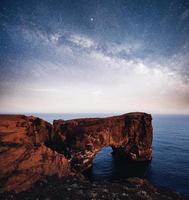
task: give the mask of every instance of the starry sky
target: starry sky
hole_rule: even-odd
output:
[[[20,0],[0,0],[0,113],[12,112],[22,113],[27,112],[78,113],[97,112],[105,113],[110,112],[121,113],[135,111],[141,111],[153,113],[166,113],[189,114],[189,0],[43,0],[32,0],[28,1]]]

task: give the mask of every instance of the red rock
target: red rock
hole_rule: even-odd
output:
[[[118,116],[103,118],[98,118],[78,119],[63,121],[65,120],[55,120],[53,126],[49,123],[41,119],[34,117],[28,117],[21,115],[0,115],[0,182],[1,190],[6,191],[14,190],[14,191],[18,192],[26,190],[32,186],[35,182],[46,176],[56,175],[60,177],[69,175],[73,172],[79,172],[88,168],[92,163],[94,157],[103,147],[110,146],[112,147],[115,154],[119,156],[125,156],[132,160],[139,161],[143,161],[150,160],[152,155],[152,132],[151,115],[144,113],[131,113]]]
[[[77,170],[84,170],[90,166],[94,157],[103,147],[110,146],[113,148],[115,154],[121,156],[125,156],[132,160],[138,161],[142,161],[151,160],[152,154],[152,132],[151,115],[144,113],[130,113],[119,116],[103,118],[94,118],[78,119],[63,121],[65,120],[56,120],[53,122],[54,134],[52,139],[52,143],[57,144],[55,150],[62,150],[68,159],[69,159],[73,169]]]
[[[30,188],[33,184],[44,176],[48,175],[52,175],[56,174],[60,177],[70,174],[70,169],[68,161],[62,154],[60,154],[45,146],[45,143],[50,140],[52,129],[52,125],[38,118],[32,117],[28,117],[20,115],[1,115],[0,118],[0,176],[1,190],[5,190],[8,191],[13,190],[19,192]]]

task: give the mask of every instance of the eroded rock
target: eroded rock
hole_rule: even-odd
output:
[[[68,160],[62,155],[45,146],[45,143],[51,139],[52,125],[38,118],[32,117],[28,117],[20,115],[1,115],[0,118],[0,176],[1,190],[4,190],[8,191],[13,190],[17,192],[23,191],[31,187],[35,182],[39,180],[44,176],[53,175],[57,175],[60,177],[70,174],[70,169]]]
[[[70,161],[71,165],[76,171],[80,170],[81,171],[91,166],[93,158],[103,147],[110,146],[113,148],[114,154],[120,156],[124,156],[132,160],[137,161],[146,161],[151,160],[152,154],[152,132],[151,115],[144,113],[130,113],[119,116],[103,118],[92,118],[69,120],[55,120],[53,124],[54,134],[52,139],[52,143],[51,148],[56,143],[55,149],[60,152],[64,153]]]
[[[115,154],[119,156],[125,156],[132,160],[139,161],[150,160],[152,152],[151,146],[152,144],[152,132],[151,115],[144,113],[130,113],[119,116],[103,118],[95,118],[68,120],[55,120],[53,126],[49,123],[41,119],[34,117],[28,117],[21,115],[0,115],[0,182],[1,190],[5,191],[9,191],[13,190],[17,192],[23,191],[28,189],[37,181],[46,176],[56,175],[61,177],[82,171],[91,166],[94,157],[98,151],[107,146],[111,146]]]

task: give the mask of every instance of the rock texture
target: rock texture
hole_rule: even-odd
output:
[[[52,175],[56,174],[61,177],[70,174],[70,169],[68,161],[63,155],[56,152],[52,150],[45,146],[45,143],[51,139],[52,125],[38,118],[32,117],[28,117],[20,115],[1,115],[0,118],[0,176],[1,190],[5,190],[8,191],[13,190],[19,192],[25,190],[29,188],[37,181],[43,177],[48,175]]]
[[[55,177],[48,177],[36,183],[32,188],[27,191],[16,194],[12,192],[10,193],[6,193],[0,194],[0,199],[7,200],[53,200],[114,200],[185,200],[180,194],[169,189],[156,187],[151,184],[146,180],[137,178],[130,178],[124,181],[114,181],[110,182],[106,181],[96,182],[90,182],[80,176],[76,175],[78,176],[66,177],[62,179],[59,179]]]
[[[151,150],[152,140],[152,132],[151,115],[144,113],[131,113],[123,115],[105,118],[95,118],[68,120],[67,121],[59,120],[54,121],[53,126],[49,123],[41,119],[34,117],[28,117],[21,115],[0,115],[0,185],[2,190],[10,191],[11,190],[18,192],[28,189],[37,181],[46,176],[57,175],[60,177],[69,175],[74,172],[77,173],[86,169],[91,166],[92,160],[98,151],[107,146],[111,146],[115,154],[119,156],[125,156],[130,159],[136,161],[145,161],[151,159],[152,149]]]
[[[114,154],[120,156],[124,156],[132,160],[137,161],[146,161],[151,160],[152,152],[152,130],[151,115],[144,113],[130,113],[119,116],[103,118],[92,118],[69,120],[66,121],[62,120],[55,120],[53,123],[53,129],[54,127],[53,135],[50,146],[56,150],[64,154],[69,160],[73,169],[76,171],[80,171],[84,170],[90,166],[94,157],[103,147],[110,146],[113,148]]]
[[[93,157],[105,146],[112,146],[115,155],[126,157],[135,161],[144,161],[151,159],[152,132],[151,115],[143,113],[130,113],[123,115],[114,117],[67,120],[58,120],[54,121],[53,126],[49,123],[41,119],[34,117],[28,117],[21,115],[0,115],[0,199],[59,199],[109,199],[156,200],[167,200],[176,199],[180,200],[184,199],[178,193],[168,189],[158,188],[152,185],[147,180],[136,178],[131,178],[125,181],[109,182],[90,182],[83,177],[79,172],[87,168],[91,165]]]

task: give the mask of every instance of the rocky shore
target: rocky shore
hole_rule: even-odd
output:
[[[74,174],[76,174],[90,167],[93,159],[99,150],[106,146],[111,146],[114,152],[120,157],[126,157],[132,160],[137,161],[150,160],[152,152],[152,132],[151,115],[144,113],[129,113],[123,115],[104,118],[92,118],[68,120],[56,120],[51,124],[37,117],[20,115],[0,115],[0,188],[4,191],[12,191],[20,192],[28,189],[36,182],[42,179],[43,177],[56,175],[59,177],[65,177]]]
[[[184,198],[178,193],[168,189],[156,187],[151,184],[146,180],[137,178],[130,178],[124,181],[116,181],[110,182],[106,181],[96,182],[91,182],[86,179],[80,175],[76,175],[78,176],[66,177],[61,179],[56,177],[46,177],[39,181],[35,184],[28,190],[24,192],[16,193],[13,192],[3,193],[0,194],[0,199],[5,200],[60,200],[58,199],[65,200],[125,200],[184,200]]]
[[[131,178],[124,181],[102,182],[91,182],[82,176],[82,172],[90,167],[93,159],[98,151],[107,146],[111,146],[115,156],[129,159],[136,162],[151,160],[152,152],[152,140],[153,136],[152,127],[152,119],[151,115],[144,113],[129,113],[123,115],[104,118],[95,118],[67,120],[56,120],[51,124],[37,117],[20,115],[0,115],[0,199],[19,199],[33,199],[37,200],[44,199],[48,200],[53,199],[92,199],[111,199],[146,200],[183,199],[180,194],[171,190],[155,187],[145,180],[137,178]]]

